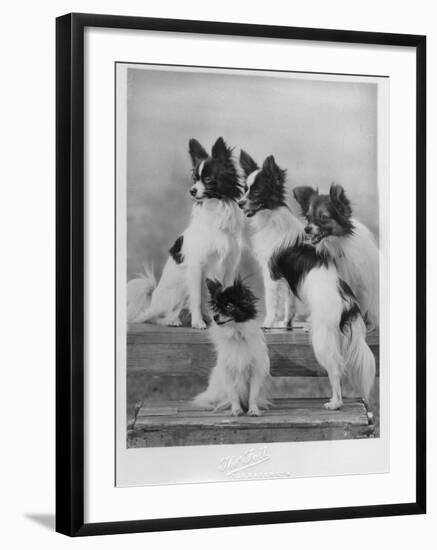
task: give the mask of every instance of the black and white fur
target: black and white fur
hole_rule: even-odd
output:
[[[267,157],[261,169],[245,151],[241,151],[240,158],[240,163],[246,177],[245,188],[245,194],[238,203],[250,220],[251,232],[250,239],[251,248],[261,268],[264,286],[265,307],[266,311],[264,320],[262,324],[263,328],[291,328],[296,306],[296,299],[290,291],[285,279],[272,280],[269,265],[269,260],[279,237],[289,233],[290,223],[295,220],[290,218],[288,208],[285,201],[285,189],[284,185],[286,172],[278,167],[274,161],[273,157]],[[300,232],[300,224],[296,218],[295,232]],[[250,203],[247,201],[250,193]],[[275,210],[275,216],[270,214]]]
[[[305,232],[320,253],[327,254],[334,260],[341,278],[348,283],[358,300],[363,315],[369,329],[378,328],[379,324],[379,251],[374,237],[368,228],[352,216],[352,207],[344,189],[341,185],[332,184],[328,194],[322,194],[310,187],[297,187],[293,189],[294,197],[300,205],[307,222]]]
[[[232,155],[232,151],[220,136],[214,144],[210,156],[196,139],[189,140],[189,153],[191,158],[193,171],[193,183],[189,191],[194,202],[189,226],[175,241],[169,250],[169,256],[158,285],[149,269],[140,278],[129,281],[127,290],[128,312],[128,322],[144,322],[149,321],[168,326],[177,326],[181,324],[181,312],[188,308],[191,315],[191,328],[205,329],[208,320],[207,303],[207,293],[204,282],[206,277],[218,278],[228,285],[233,281],[240,262],[242,246],[242,233],[244,218],[236,202],[242,192],[237,170]]]
[[[255,295],[237,278],[231,286],[225,287],[216,280],[206,280],[211,297],[210,301],[214,322],[209,331],[217,353],[217,362],[211,373],[207,390],[197,396],[193,401],[196,406],[217,410],[230,408],[231,415],[238,416],[245,413],[250,416],[260,416],[261,410],[269,406],[269,396],[271,384],[269,355],[262,330],[256,320],[257,313]]]
[[[285,279],[294,295],[301,299],[308,308],[310,316],[312,345],[318,362],[327,370],[332,390],[332,397],[325,407],[334,410],[342,407],[341,378],[346,374],[355,388],[365,400],[369,399],[375,376],[375,359],[365,339],[366,329],[357,301],[348,284],[340,278],[333,259],[305,241],[304,226],[292,213],[285,203],[285,172],[278,167],[273,157],[268,157],[260,170],[252,159],[249,165],[247,153],[242,152],[241,164],[247,175],[247,184],[245,193],[240,201],[240,205],[253,224],[254,237],[252,243],[264,274],[269,273],[272,283]],[[251,172],[247,169],[250,165],[255,169]]]

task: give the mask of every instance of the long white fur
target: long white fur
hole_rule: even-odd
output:
[[[343,298],[338,291],[338,273],[334,266],[313,268],[304,279],[301,285],[300,292],[302,298],[308,306],[310,312],[311,334],[313,349],[317,360],[327,371],[331,386],[332,394],[331,400],[324,406],[334,411],[342,406],[341,380],[344,374],[348,377],[354,389],[368,402],[373,385],[376,371],[375,358],[366,341],[366,326],[360,314],[342,334],[340,327],[340,320],[344,305],[349,306],[348,299]]]
[[[243,215],[235,202],[227,202],[216,199],[204,199],[203,201],[194,203],[189,226],[183,234],[183,249],[184,261],[178,265],[170,255],[165,265],[158,286],[154,285],[149,273],[142,277],[144,294],[139,301],[144,305],[139,312],[129,305],[138,298],[138,287],[140,283],[128,283],[128,321],[133,322],[153,321],[165,325],[180,325],[180,312],[187,307],[191,314],[191,327],[196,328],[207,328],[202,317],[207,316],[207,293],[204,280],[208,277],[218,279],[225,285],[232,284],[240,262],[242,243]]]
[[[317,246],[318,251],[326,251],[335,260],[340,277],[348,283],[358,300],[361,310],[367,321],[369,328],[378,328],[379,324],[379,251],[374,237],[368,228],[357,220],[352,219],[354,230],[352,234],[344,237],[330,236],[323,239]]]
[[[150,267],[144,265],[144,272],[135,274],[135,278],[127,282],[127,318],[129,322],[135,322],[136,319],[140,317],[147,308],[150,301],[150,297],[157,284],[153,271]]]
[[[230,408],[232,416],[240,416],[246,409],[249,416],[257,416],[261,414],[260,409],[266,409],[270,404],[269,400],[270,380],[270,364],[268,352],[263,333],[256,321],[249,321],[245,323],[237,323],[233,322],[220,326],[213,324],[208,332],[214,344],[217,355],[216,364],[211,373],[207,390],[197,396],[193,401],[196,406],[216,410]]]
[[[264,285],[266,314],[262,326],[266,328],[286,328],[291,326],[296,307],[296,299],[291,292],[286,280],[273,281],[270,275],[269,261],[273,251],[284,245],[293,245],[303,232],[303,225],[296,217],[292,216],[287,207],[280,207],[274,211],[262,210],[250,219],[251,233],[250,239],[253,252],[261,268]]]
[[[310,312],[311,332],[312,344],[316,358],[320,364],[328,373],[332,391],[332,398],[324,407],[333,410],[342,407],[341,379],[344,374],[348,376],[354,388],[364,399],[368,401],[375,376],[375,359],[366,341],[366,327],[360,314],[343,334],[340,329],[340,322],[343,309],[348,306],[348,298],[343,298],[339,291],[339,275],[335,267],[332,265],[328,267],[323,266],[312,269],[304,278],[299,289],[299,296]],[[250,218],[253,229],[252,244],[265,278],[267,304],[271,303],[273,312],[275,303],[268,293],[274,296],[275,290],[274,281],[267,282],[267,273],[270,278],[269,261],[274,251],[293,244],[304,238],[303,224],[285,206],[274,210],[262,210]]]

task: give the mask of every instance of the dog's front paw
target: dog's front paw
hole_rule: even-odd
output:
[[[191,323],[191,327],[194,329],[206,329],[207,327],[206,323],[202,320],[204,319],[193,319]]]
[[[261,416],[261,411],[257,408],[259,407],[254,406],[249,409],[247,413],[248,416],[257,417]]]
[[[230,415],[236,417],[243,415],[244,413],[241,407],[237,406],[234,407],[233,406],[230,412]]]
[[[329,410],[337,410],[343,407],[343,402],[338,400],[335,400],[331,399],[330,401],[324,404],[324,408],[328,409]]]
[[[212,323],[212,319],[211,318],[208,314],[204,313],[202,313],[202,318],[204,321],[208,326]]]

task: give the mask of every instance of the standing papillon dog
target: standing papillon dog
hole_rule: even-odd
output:
[[[178,237],[172,246],[160,280],[157,286],[152,274],[148,271],[138,279],[130,281],[127,288],[128,314],[128,322],[141,322],[152,321],[156,323],[171,326],[177,326],[181,324],[180,316],[183,309],[188,308],[191,315],[191,327],[201,329],[206,328],[207,312],[207,293],[204,282],[206,277],[218,278],[228,285],[233,281],[240,262],[242,243],[242,233],[244,218],[237,204],[237,200],[241,194],[241,185],[231,150],[220,136],[212,147],[210,156],[195,138],[189,141],[189,149],[193,170],[193,184],[189,191],[193,201],[191,219],[188,227],[182,235]]]
[[[208,279],[206,283],[210,294],[210,302],[214,322],[209,331],[217,353],[216,365],[211,372],[208,388],[194,399],[193,403],[198,406],[217,410],[229,408],[233,417],[246,413],[250,416],[259,416],[261,409],[268,408],[271,383],[269,358],[264,336],[259,325],[255,320],[257,315],[256,298],[249,288],[247,288],[238,277],[231,286],[225,287],[218,281]]]
[[[379,253],[377,245],[373,236],[367,227],[352,217],[352,208],[349,200],[342,186],[332,184],[328,194],[322,194],[310,187],[298,187],[293,190],[294,197],[300,205],[307,222],[305,230],[312,243],[320,253],[325,253],[334,260],[341,278],[347,282],[356,296],[369,329],[379,327]]]
[[[317,361],[328,373],[332,391],[332,397],[325,407],[334,411],[342,406],[341,380],[345,373],[354,387],[364,399],[368,401],[375,377],[375,359],[366,341],[366,327],[357,301],[350,287],[339,275],[334,261],[328,254],[305,242],[304,227],[285,204],[285,171],[278,167],[273,156],[267,157],[261,169],[243,150],[240,161],[247,177],[245,192],[239,204],[251,221],[253,228],[252,244],[264,274],[268,273],[271,281],[266,283],[266,291],[274,293],[276,281],[286,280],[293,294],[305,303],[310,314],[312,344]]]

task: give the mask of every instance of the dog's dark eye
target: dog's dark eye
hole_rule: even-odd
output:
[[[208,177],[206,177],[203,179],[204,183],[208,184],[212,182],[212,178]]]
[[[331,217],[327,214],[321,214],[320,217],[321,220],[324,221],[328,221],[330,218]]]
[[[225,310],[226,312],[230,312],[233,311],[234,307],[232,304],[229,303],[225,305]]]

